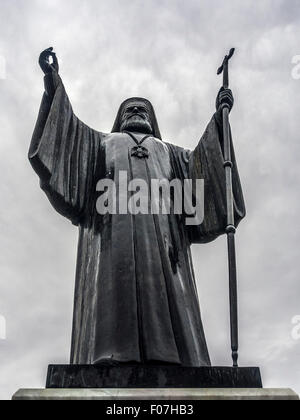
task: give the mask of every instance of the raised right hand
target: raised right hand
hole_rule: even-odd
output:
[[[40,55],[39,60],[39,64],[44,74],[47,74],[55,72],[58,73],[59,71],[59,66],[58,61],[56,55],[53,51],[53,50],[52,46],[42,52]],[[50,61],[50,57],[52,57],[53,62],[51,64]]]

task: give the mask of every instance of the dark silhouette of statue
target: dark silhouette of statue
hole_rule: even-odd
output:
[[[173,364],[185,366],[210,366],[210,360],[202,324],[190,248],[192,244],[204,244],[214,240],[226,232],[226,199],[223,149],[221,107],[224,102],[233,107],[233,97],[230,89],[222,89],[217,96],[217,111],[213,116],[202,138],[194,150],[190,151],[163,141],[153,107],[149,101],[141,98],[130,98],[121,105],[111,133],[104,133],[93,130],[79,120],[74,114],[60,77],[57,59],[51,48],[40,54],[40,65],[45,74],[45,90],[29,153],[30,162],[40,179],[41,185],[54,208],[79,228],[79,238],[71,358],[73,364],[127,363],[140,364]],[[172,214],[99,214],[95,206],[98,198],[97,185],[99,180],[108,178],[114,181],[119,189],[119,171],[127,172],[129,179],[143,179],[149,184],[152,179],[204,179],[205,184],[204,221],[199,225],[188,226],[184,221],[184,215]],[[232,146],[234,203],[236,226],[245,215],[245,207],[234,152]]]

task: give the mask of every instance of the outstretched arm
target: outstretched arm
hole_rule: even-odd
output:
[[[217,95],[216,106],[217,110],[213,117],[200,141],[195,149],[191,154],[189,158],[189,174],[192,179],[204,179],[204,222],[192,231],[192,242],[205,242],[210,241],[225,233],[227,209],[226,202],[226,188],[224,162],[224,150],[223,133],[222,110],[225,104],[231,110],[234,103],[234,99],[231,90],[222,88]],[[236,227],[245,215],[245,208],[242,190],[240,182],[238,170],[233,147],[232,139],[230,138],[233,166],[232,170],[233,178],[234,207],[235,213],[235,221]]]
[[[100,133],[83,124],[75,115],[58,72],[59,68],[56,56],[52,49],[46,49],[40,56],[39,63],[45,75],[45,91],[40,109],[39,115],[33,135],[29,152],[29,159],[31,164],[41,180],[41,187],[46,193],[52,205],[57,211],[71,220],[74,224],[78,224],[85,214],[90,198],[89,192],[93,188],[92,184],[95,172],[95,167],[100,146]],[[52,56],[53,63],[49,63]]]

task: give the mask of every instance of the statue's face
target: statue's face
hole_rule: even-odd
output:
[[[153,130],[149,113],[149,111],[145,103],[141,101],[133,101],[127,103],[122,113],[121,118],[121,131],[140,132],[140,133],[151,134],[153,133]]]

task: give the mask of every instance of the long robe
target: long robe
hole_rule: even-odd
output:
[[[191,151],[166,143],[155,137],[148,137],[143,145],[149,150],[149,159],[139,159],[129,153],[135,144],[129,134],[116,132],[108,134],[95,131],[81,122],[74,114],[60,77],[54,74],[46,76],[45,82],[48,93],[44,94],[29,153],[30,162],[40,178],[42,187],[54,208],[79,228],[79,236],[71,358],[72,364],[92,364],[105,362],[144,363],[168,363],[187,366],[210,366],[210,360],[201,319],[199,303],[190,250],[191,244],[209,242],[224,234],[226,225],[226,201],[224,163],[222,148],[222,130],[215,114],[195,150]],[[100,179],[109,178],[115,181],[118,187],[119,171],[126,171],[130,180],[134,178],[144,179],[149,185],[151,179],[205,179],[205,205],[204,222],[198,226],[186,226],[184,217],[177,215],[129,214],[99,215],[96,209],[96,201],[99,195],[95,188]],[[245,208],[234,153],[232,148],[234,202],[236,226],[245,214]]]

